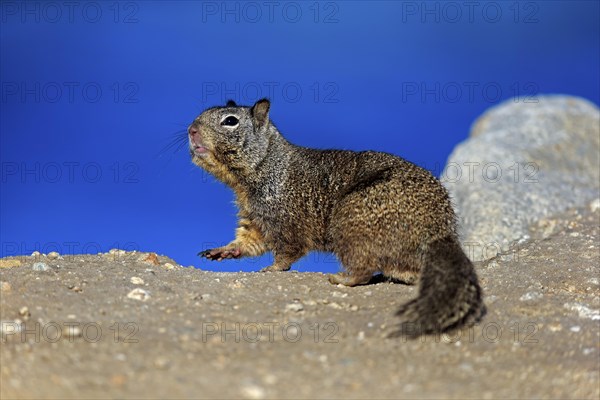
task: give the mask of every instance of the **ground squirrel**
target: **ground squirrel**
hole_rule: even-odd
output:
[[[403,335],[414,336],[422,334],[443,332],[476,322],[486,313],[481,291],[473,265],[462,250],[457,237],[456,218],[447,191],[430,172],[394,155],[372,151],[317,150],[298,146],[287,141],[269,119],[270,101],[262,98],[251,107],[239,106],[230,100],[224,107],[213,107],[203,112],[188,128],[189,144],[192,161],[232,188],[239,208],[239,219],[235,240],[225,246],[200,252],[201,256],[214,260],[260,255],[269,251],[274,252],[274,263],[261,271],[287,271],[292,264],[310,251],[334,252],[347,271],[329,276],[330,282],[350,286],[367,284],[377,271],[387,277],[410,284],[419,282],[419,296],[402,306],[397,313],[403,320],[391,336]]]

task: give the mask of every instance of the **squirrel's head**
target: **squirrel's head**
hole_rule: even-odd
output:
[[[190,152],[194,163],[212,173],[222,180],[230,181],[231,177],[224,176],[230,174],[236,170],[251,170],[265,156],[270,137],[275,133],[269,120],[270,101],[266,99],[258,100],[252,107],[239,106],[231,100],[223,107],[214,107],[206,110],[194,120],[188,129]]]

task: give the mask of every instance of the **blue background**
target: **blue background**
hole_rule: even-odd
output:
[[[53,250],[65,253],[108,251],[112,247],[153,251],[171,256],[180,263],[214,271],[256,270],[269,264],[269,257],[214,263],[196,258],[197,251],[231,241],[236,223],[232,192],[191,164],[187,149],[168,148],[176,136],[200,111],[230,98],[247,105],[264,96],[272,97],[271,118],[291,142],[318,148],[373,149],[396,153],[439,174],[454,146],[467,137],[471,123],[488,107],[517,95],[516,101],[530,101],[545,93],[568,93],[600,103],[599,60],[600,14],[598,1],[480,2],[471,10],[461,2],[280,2],[271,9],[262,2],[118,2],[81,2],[71,10],[61,2],[1,2],[1,158],[2,166],[0,212],[1,256]],[[334,257],[312,253],[294,266],[299,270],[332,271],[339,269]]]

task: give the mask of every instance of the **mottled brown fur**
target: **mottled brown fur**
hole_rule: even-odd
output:
[[[330,281],[350,286],[367,284],[375,272],[409,283],[420,282],[420,297],[403,306],[398,313],[404,317],[402,325],[394,334],[414,336],[424,333],[441,332],[475,322],[485,313],[481,292],[473,266],[460,247],[457,236],[455,215],[447,192],[435,177],[425,170],[394,155],[371,151],[358,152],[335,150],[317,150],[296,146],[286,141],[268,118],[269,102],[263,99],[251,107],[239,107],[231,102],[226,106],[207,109],[190,126],[190,150],[194,162],[234,189],[239,209],[239,221],[235,240],[223,247],[204,251],[201,255],[214,260],[260,255],[268,251],[274,252],[274,263],[262,271],[284,271],[309,251],[326,251],[335,253],[345,268],[346,272],[330,276]]]

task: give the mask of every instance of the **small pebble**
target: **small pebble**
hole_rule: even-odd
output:
[[[0,283],[0,291],[5,292],[6,292],[10,291],[12,287],[11,286],[8,282],[4,282],[4,281]]]
[[[135,276],[130,278],[130,282],[135,285],[143,285],[144,283],[143,279],[139,277],[135,277]]]
[[[120,374],[116,374],[111,377],[110,381],[113,386],[117,386],[118,387],[122,386],[126,383],[127,379],[128,378],[124,375]]]
[[[581,328],[580,326],[572,326],[570,329],[570,331],[575,332],[580,332]]]
[[[290,303],[285,306],[285,311],[288,312],[299,312],[305,309],[301,303]]]
[[[114,248],[116,249],[113,249],[109,250],[109,254],[117,255],[121,256],[126,254],[127,253],[123,250],[119,249]]]
[[[273,385],[277,383],[278,379],[276,375],[272,374],[268,374],[263,377],[263,382],[268,385]]]
[[[148,264],[156,265],[160,265],[157,254],[155,253],[150,253],[146,255],[142,255],[138,260],[144,262]]]
[[[266,394],[264,389],[262,387],[252,384],[251,385],[247,385],[242,387],[241,391],[242,395],[244,398],[253,399],[261,399],[265,398]]]
[[[179,341],[182,342],[186,342],[190,341],[191,337],[189,334],[183,334],[179,336]]]
[[[163,263],[163,267],[168,270],[176,269],[175,268],[175,266],[173,264],[169,263],[165,263],[164,265]]]
[[[57,252],[53,251],[53,252],[48,253],[47,256],[50,260],[54,260],[58,258],[59,258],[60,254]]]
[[[39,257],[41,255],[39,251],[35,251],[33,252],[32,252],[31,256],[35,257]]]
[[[300,337],[301,333],[300,329],[297,325],[291,324],[286,326],[286,327],[283,331],[283,336],[286,341],[290,341],[293,342],[297,341]]]
[[[0,335],[2,336],[15,334],[21,332],[22,326],[21,322],[18,320],[11,321],[3,320],[4,321],[0,321]]]
[[[47,271],[50,269],[47,264],[46,264],[42,262],[37,262],[33,264],[32,269],[39,272]]]
[[[64,330],[66,331],[66,335],[70,338],[74,338],[81,337],[83,332],[81,328],[77,326],[69,326]]]
[[[141,301],[145,301],[149,299],[150,298],[150,294],[145,290],[140,288],[136,288],[129,292],[127,295],[128,298],[137,300]]]
[[[24,316],[30,316],[29,310],[28,307],[24,306],[19,309],[19,315]]]
[[[234,282],[230,282],[227,286],[230,288],[234,289],[238,289],[245,288],[245,286],[243,283],[236,279]]]
[[[558,332],[562,331],[562,325],[559,323],[553,323],[548,326],[548,329],[552,332]]]
[[[537,292],[528,292],[526,293],[520,297],[520,301],[525,301],[536,300],[542,298],[543,296],[541,293]]]
[[[163,369],[167,368],[169,364],[169,360],[163,357],[159,357],[154,360],[154,365],[156,368]]]

